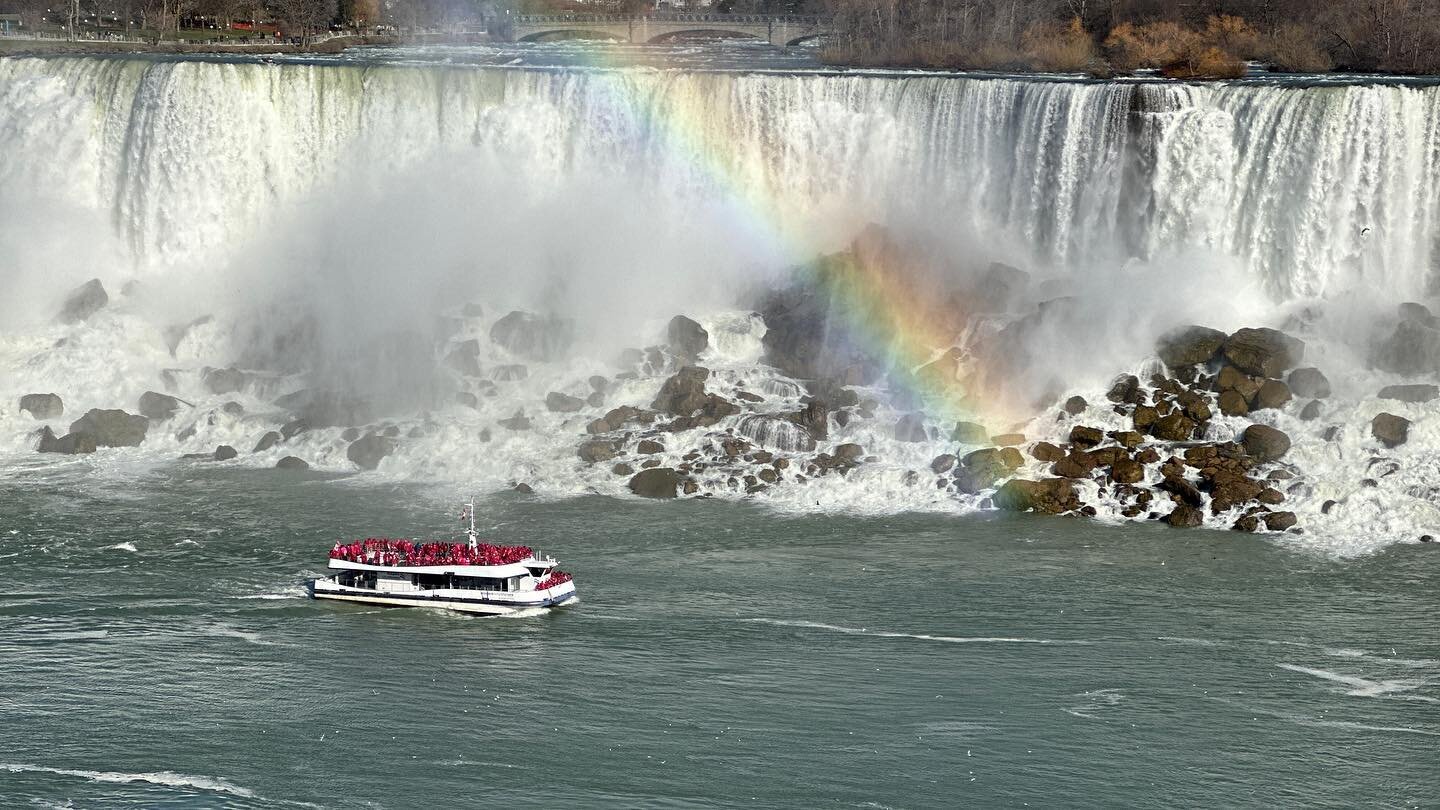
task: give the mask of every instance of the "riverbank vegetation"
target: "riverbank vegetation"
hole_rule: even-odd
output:
[[[1415,74],[1440,72],[1440,0],[1201,0],[1184,4],[1157,0],[815,0],[807,8],[833,14],[839,34],[823,51],[826,61],[847,65],[1082,72],[1100,76],[1147,69],[1180,78],[1240,76],[1251,61],[1264,63],[1279,71],[1323,72],[1337,69]]]

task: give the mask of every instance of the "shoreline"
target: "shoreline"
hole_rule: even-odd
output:
[[[289,43],[263,43],[239,45],[169,41],[154,43],[92,41],[0,39],[0,57],[18,57],[64,55],[130,55],[135,54],[190,55],[217,54],[232,55],[317,54],[338,54],[352,47],[401,44],[399,38],[386,36],[355,36],[335,38],[311,45],[297,45]]]

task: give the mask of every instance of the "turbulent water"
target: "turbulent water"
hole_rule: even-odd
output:
[[[269,470],[161,470],[105,476],[33,468],[30,487],[8,490],[0,523],[0,559],[8,583],[0,597],[1,804],[7,807],[412,807],[423,801],[458,806],[925,808],[951,806],[1432,806],[1440,788],[1433,756],[1440,738],[1440,640],[1434,632],[1433,556],[1417,545],[1341,562],[1216,532],[1181,534],[1153,524],[1114,528],[1074,519],[778,516],[760,506],[716,500],[662,504],[606,498],[539,501],[504,494],[480,503],[487,535],[539,545],[579,573],[580,604],[540,616],[497,620],[306,601],[299,584],[321,565],[325,538],[363,526],[386,532],[452,532],[451,491],[276,478]]]
[[[36,421],[13,407],[22,393],[56,391],[67,404],[57,429],[93,406],[131,408],[144,390],[169,390],[191,406],[133,450],[103,450],[90,464],[153,465],[229,443],[257,468],[293,454],[326,471],[352,471],[339,428],[312,431],[267,452],[244,452],[288,417],[273,401],[315,379],[371,397],[410,438],[373,475],[393,480],[446,480],[494,490],[521,480],[556,494],[623,493],[624,480],[574,458],[587,422],[617,403],[648,404],[664,374],[612,381],[604,403],[573,415],[548,413],[541,404],[550,390],[586,396],[588,375],[613,375],[619,349],[655,343],[670,315],[694,315],[713,335],[704,361],[720,389],[777,390],[772,409],[797,406],[800,389],[760,363],[765,325],[747,312],[755,290],[783,282],[788,267],[843,244],[869,221],[927,235],[949,248],[959,274],[999,259],[1031,270],[1036,300],[1069,294],[1095,315],[1084,333],[1064,336],[1047,373],[1095,402],[1115,372],[1150,369],[1151,338],[1174,324],[1283,325],[1298,331],[1338,389],[1322,423],[1298,422],[1299,402],[1263,418],[1290,432],[1303,478],[1289,495],[1305,534],[1295,541],[1349,554],[1421,537],[1440,519],[1431,406],[1379,403],[1373,394],[1393,377],[1368,369],[1368,348],[1400,300],[1427,300],[1434,285],[1440,185],[1440,89],[1422,83],[1253,81],[1210,85],[825,72],[783,63],[752,71],[694,61],[682,70],[617,66],[616,50],[570,46],[548,67],[531,52],[385,51],[330,60],[0,58],[0,243],[8,291],[0,307],[0,445],[16,464],[33,454]],[[861,474],[762,497],[783,511],[972,511],[981,504],[914,485],[914,478],[949,442],[896,443],[882,390],[880,418],[834,431],[833,441],[857,440],[878,459]],[[516,307],[574,318],[576,347],[509,380],[514,359],[485,339],[494,320]],[[419,376],[409,340],[418,334],[424,366],[473,336],[496,389]],[[1362,485],[1375,458],[1366,425],[1383,408],[1413,419],[1412,439],[1377,486]],[[92,276],[105,282],[112,304],[78,326],[52,320],[64,292]],[[202,383],[206,367],[255,369],[241,390],[218,394]],[[1042,438],[1069,430],[1047,415],[1028,425],[996,424]],[[523,410],[536,430],[514,433],[496,425]],[[747,418],[783,451],[796,439]],[[475,407],[452,404],[455,389],[479,396]],[[1120,427],[1103,406],[1082,418]],[[1247,421],[1216,419],[1213,430],[1232,433]],[[1347,506],[1322,516],[1329,499]]]

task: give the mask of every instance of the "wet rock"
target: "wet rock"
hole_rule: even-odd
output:
[[[587,404],[582,399],[559,392],[550,392],[546,397],[545,403],[548,410],[552,412],[565,413],[572,413],[580,411]]]
[[[1136,431],[1147,431],[1160,417],[1158,410],[1151,406],[1143,405],[1135,408],[1132,418],[1132,422]]]
[[[48,425],[40,431],[37,451],[41,453],[72,454],[82,454],[95,453],[97,446],[94,437],[84,433],[71,433],[58,438]]]
[[[1319,400],[1312,400],[1303,407],[1298,417],[1303,421],[1312,421],[1321,417],[1321,404]]]
[[[1328,398],[1331,394],[1331,385],[1325,375],[1317,368],[1309,367],[1297,369],[1291,372],[1288,378],[1289,387],[1295,396],[1303,398],[1318,399]]]
[[[1063,478],[1072,479],[1082,479],[1089,478],[1097,466],[1097,460],[1088,453],[1080,452],[1073,452],[1052,465],[1051,471],[1053,475]]]
[[[532,424],[530,419],[521,412],[517,412],[514,416],[504,419],[498,420],[497,424],[506,429],[512,431],[526,431],[531,429]]]
[[[213,460],[218,461],[224,461],[231,460],[237,457],[238,453],[234,447],[227,445],[218,445],[213,454]]]
[[[491,376],[492,380],[499,382],[516,382],[528,379],[529,374],[527,366],[522,364],[505,364],[496,366],[492,369]]]
[[[181,406],[181,402],[172,396],[151,391],[147,391],[139,398],[138,409],[141,414],[150,419],[158,421],[170,418]]]
[[[92,279],[73,290],[68,294],[57,317],[60,322],[70,324],[77,323],[85,320],[108,304],[109,298],[99,279]]]
[[[1030,453],[1032,457],[1039,461],[1052,463],[1058,461],[1066,456],[1066,452],[1059,447],[1048,442],[1038,442],[1031,448]]]
[[[1144,443],[1144,437],[1141,433],[1134,431],[1115,431],[1108,434],[1111,438],[1124,448],[1132,450]]]
[[[463,391],[457,393],[455,397],[456,404],[473,409],[479,409],[479,399],[475,394]]]
[[[478,440],[482,443],[489,443],[492,439],[491,430],[487,427],[481,429],[477,435]]]
[[[585,398],[585,404],[593,408],[598,408],[603,406],[605,402],[605,396],[599,392],[592,392]]]
[[[30,413],[33,419],[42,420],[56,418],[64,414],[63,400],[55,393],[35,393],[23,395],[19,402],[19,409]]]
[[[1000,262],[992,262],[966,297],[966,302],[978,313],[995,313],[1007,311],[1030,284],[1030,275],[1022,270]]]
[[[1240,516],[1232,526],[1232,530],[1247,533],[1254,533],[1258,530],[1260,522],[1259,516],[1252,514],[1249,514]]]
[[[642,440],[637,444],[636,453],[643,455],[651,455],[663,453],[665,448],[660,442],[649,440]]]
[[[1200,326],[1186,326],[1172,331],[1162,336],[1157,342],[1156,350],[1164,364],[1172,369],[1199,364],[1208,363],[1220,352],[1226,341],[1227,336],[1218,330]]]
[[[1193,483],[1177,475],[1166,475],[1156,487],[1161,490],[1170,493],[1180,503],[1197,509],[1204,505],[1204,496]]]
[[[1160,418],[1151,426],[1150,433],[1158,439],[1165,441],[1189,441],[1194,435],[1196,427],[1195,422],[1182,414],[1177,412]]]
[[[306,461],[294,456],[286,456],[279,460],[274,467],[277,469],[283,470],[300,471],[307,470],[311,467]]]
[[[995,469],[1002,474],[1007,474],[1023,465],[1023,458],[1018,450],[1012,447],[1004,448],[991,448],[974,451],[963,457],[960,462],[965,468],[973,470],[983,468]]]
[[[1253,410],[1276,409],[1283,408],[1292,398],[1291,392],[1288,386],[1279,380],[1266,379],[1254,397]]]
[[[1379,392],[1378,398],[1398,401],[1408,403],[1425,403],[1440,397],[1440,387],[1430,384],[1410,384],[1408,385],[1395,385],[1387,386]]]
[[[1161,520],[1173,528],[1195,528],[1203,525],[1204,514],[1202,510],[1192,506],[1182,504],[1176,506],[1173,511]]]
[[[626,463],[618,463],[612,467],[612,473],[618,476],[626,477],[634,475],[635,471],[634,467]]]
[[[303,419],[296,419],[288,422],[284,423],[280,429],[280,433],[285,440],[289,440],[309,430],[311,426]]]
[[[1132,459],[1126,458],[1115,461],[1111,466],[1110,478],[1115,484],[1135,484],[1141,482],[1145,476],[1144,466]]]
[[[577,451],[580,458],[586,462],[592,464],[610,460],[616,457],[620,450],[620,442],[607,439],[594,439],[583,442]]]
[[[996,446],[1005,447],[1013,447],[1023,445],[1026,441],[1026,435],[1019,433],[1008,433],[991,437],[990,442]]]
[[[502,347],[515,355],[531,361],[548,362],[560,359],[568,349],[573,339],[573,324],[568,320],[553,316],[544,316],[522,311],[512,311],[495,323],[489,333],[492,343]]]
[[[1248,414],[1250,410],[1247,400],[1240,392],[1232,389],[1221,392],[1218,399],[1218,403],[1221,413],[1226,416],[1243,416]]]
[[[654,468],[641,471],[629,480],[627,487],[637,496],[655,499],[672,499],[677,497],[683,478],[676,470],[668,468]]]
[[[1226,359],[1234,366],[1245,372],[1267,378],[1278,378],[1303,360],[1306,345],[1301,341],[1276,330],[1267,328],[1245,328],[1237,331],[1227,338],[1222,349]]]
[[[1064,412],[1072,416],[1075,416],[1085,412],[1089,406],[1088,402],[1082,397],[1077,395],[1067,399],[1063,407]]]
[[[1123,375],[1116,379],[1107,393],[1107,399],[1113,403],[1122,404],[1138,404],[1140,400],[1139,379],[1133,375]]]
[[[1136,454],[1135,459],[1138,462],[1145,465],[1154,464],[1160,461],[1160,453],[1153,447],[1146,447]]]
[[[858,462],[865,454],[862,446],[854,443],[845,443],[836,447],[833,455],[836,459],[846,463],[853,464]]]
[[[1181,407],[1185,416],[1197,423],[1209,422],[1213,415],[1207,399],[1200,395],[1187,391],[1182,391],[1177,397],[1177,402]]]
[[[1277,460],[1285,455],[1291,447],[1291,440],[1283,431],[1264,425],[1255,424],[1246,428],[1241,437],[1240,443],[1247,455],[1262,463]]]
[[[977,423],[961,421],[957,423],[951,435],[951,441],[963,444],[979,445],[987,443],[989,439],[989,432],[984,426]]]
[[[280,443],[283,437],[279,432],[274,431],[270,431],[265,433],[257,443],[251,453],[260,453],[268,450]]]
[[[83,433],[91,435],[97,446],[110,447],[137,446],[143,442],[150,422],[145,416],[132,414],[119,410],[92,409],[70,425],[70,434]]]
[[[807,403],[803,409],[792,416],[791,421],[805,429],[814,441],[824,441],[828,436],[829,409],[825,401],[814,399]]]
[[[1267,529],[1278,532],[1288,530],[1297,524],[1297,516],[1292,512],[1272,512],[1264,516],[1264,521]]]
[[[310,427],[332,427],[367,423],[373,420],[373,410],[367,403],[352,395],[334,391],[315,389],[302,389],[275,399],[274,404],[293,413]]]
[[[711,373],[707,368],[696,366],[685,366],[665,382],[651,406],[655,410],[676,416],[691,416],[705,408],[710,401],[710,396],[705,389],[705,383]]]
[[[952,454],[944,454],[937,457],[931,462],[930,467],[934,473],[942,475],[954,468],[957,460],[956,456]]]
[[[1435,326],[1433,317],[1425,321],[1410,319],[1401,321],[1391,335],[1376,347],[1372,360],[1377,367],[1383,370],[1406,375],[1415,375],[1440,370],[1440,329]]]
[[[376,434],[370,434],[350,444],[347,448],[346,454],[348,459],[362,470],[374,470],[384,458],[393,453],[398,444],[394,439]]]
[[[925,426],[923,413],[911,413],[903,416],[896,423],[893,433],[895,440],[902,442],[914,443],[927,441],[929,438]]]
[[[1075,426],[1070,430],[1069,439],[1071,444],[1081,449],[1090,449],[1100,444],[1105,438],[1104,432],[1098,428],[1083,426]]]
[[[1372,420],[1372,435],[1384,445],[1391,448],[1405,444],[1408,439],[1408,430],[1411,424],[1409,420],[1394,414],[1386,413],[1381,413]]]
[[[340,435],[341,440],[347,442],[353,442],[359,439],[362,434],[361,430],[357,427],[352,426],[343,430]]]
[[[667,326],[667,346],[671,353],[685,362],[692,363],[708,348],[708,332],[697,322],[687,317],[676,315]]]
[[[243,371],[232,367],[230,368],[205,368],[202,373],[202,381],[209,391],[217,395],[223,395],[241,391],[248,382],[249,376]]]
[[[993,496],[993,504],[1001,510],[1020,512],[1034,511],[1052,514],[1060,514],[1080,509],[1083,505],[1080,501],[1072,482],[1063,478],[1051,478],[1038,481],[1018,479],[1007,481]]]

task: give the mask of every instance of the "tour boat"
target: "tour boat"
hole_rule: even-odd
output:
[[[425,607],[481,614],[503,614],[564,604],[576,599],[576,587],[570,574],[558,570],[556,561],[525,546],[499,546],[480,542],[475,529],[473,504],[467,504],[461,520],[469,520],[468,543],[448,543],[374,538],[335,545],[330,551],[330,576],[311,580],[307,587],[313,598],[396,606]]]

